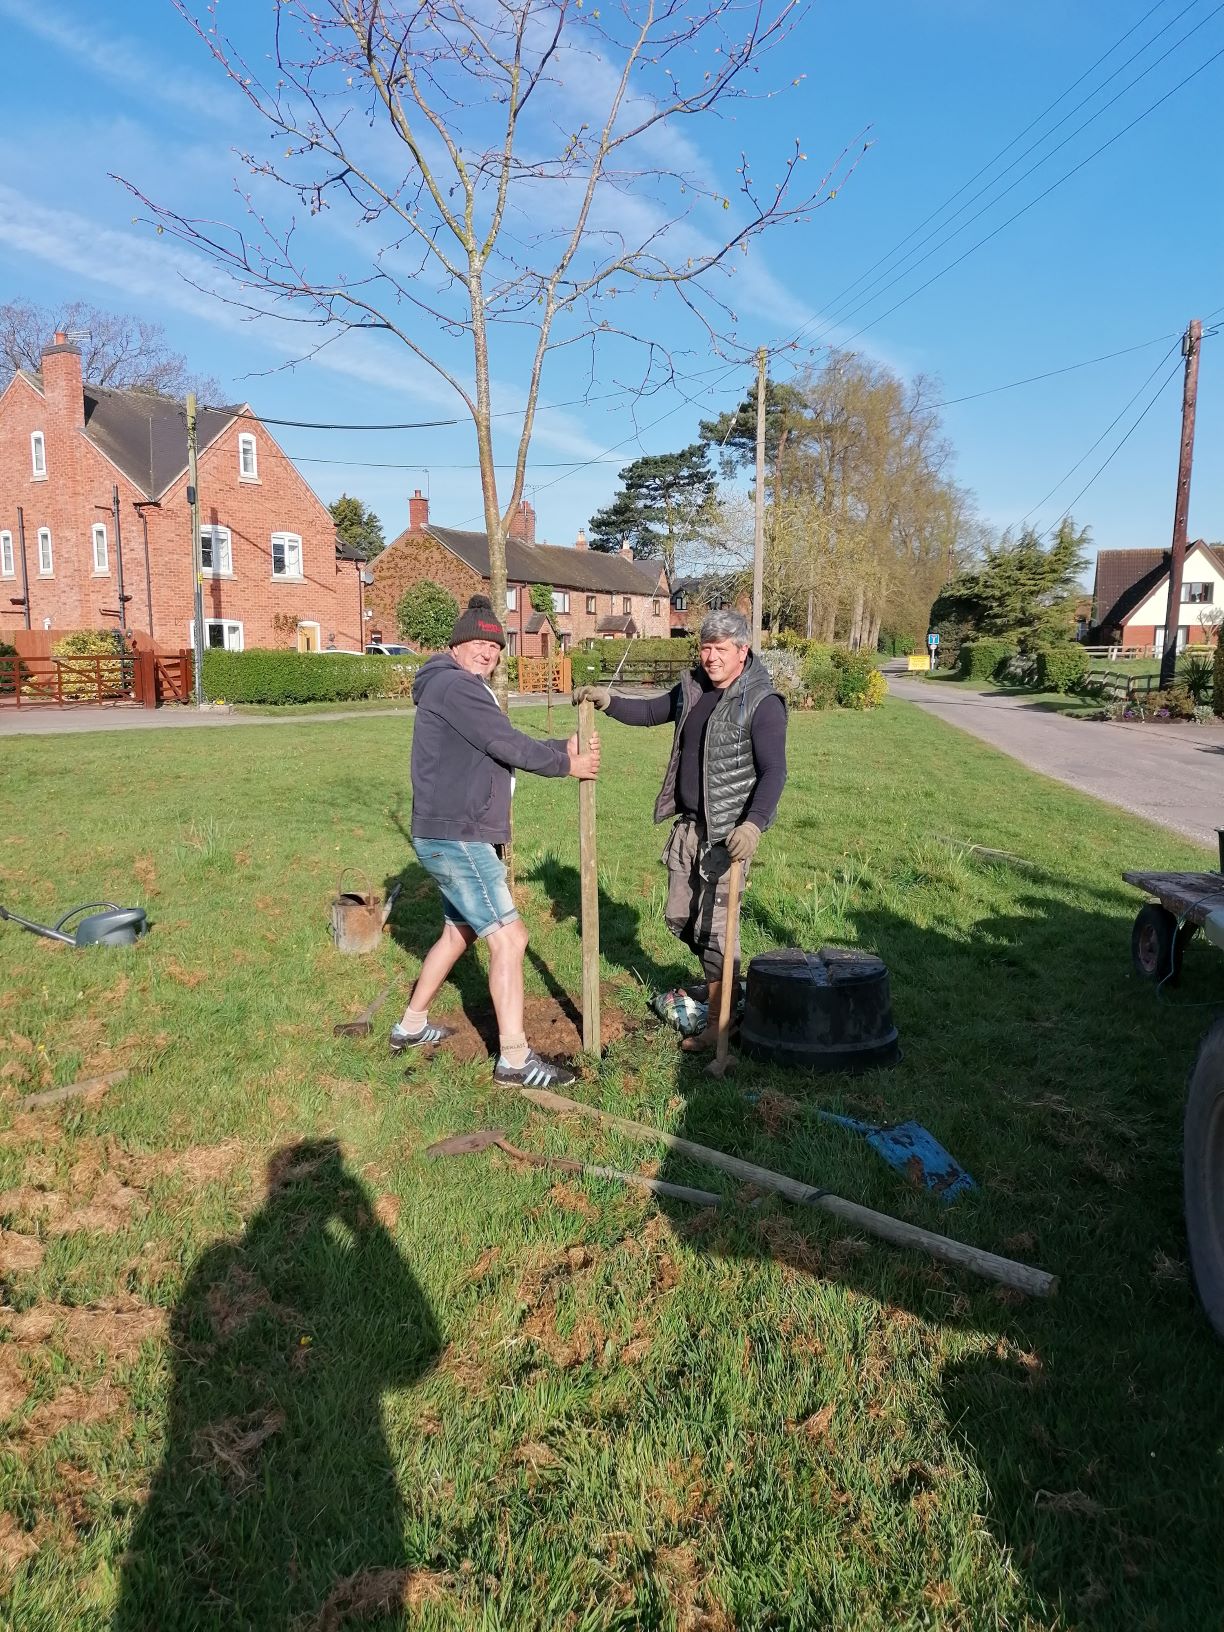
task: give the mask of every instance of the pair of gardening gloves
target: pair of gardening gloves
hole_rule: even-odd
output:
[[[726,838],[725,847],[731,860],[747,867],[753,857],[761,837],[761,831],[754,823],[745,822],[737,825]],[[606,711],[612,699],[611,687],[595,685],[587,685],[575,689],[572,694],[572,704],[576,706],[585,700],[591,702],[597,711]]]

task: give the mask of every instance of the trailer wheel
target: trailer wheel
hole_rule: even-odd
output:
[[[1203,1040],[1190,1080],[1185,1116],[1183,1158],[1184,1208],[1191,1265],[1197,1290],[1207,1316],[1218,1335],[1224,1340],[1224,1021],[1218,1022]]]
[[[1134,922],[1131,945],[1132,961],[1136,973],[1142,978],[1175,986],[1180,978],[1184,947],[1194,932],[1194,925],[1186,925],[1179,933],[1176,918],[1166,908],[1149,903],[1141,908]]]

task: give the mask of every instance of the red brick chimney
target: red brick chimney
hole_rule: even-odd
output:
[[[84,414],[81,352],[76,345],[69,343],[64,332],[56,332],[53,344],[44,350],[41,359],[41,369],[45,402],[59,423],[74,429],[84,428]]]
[[[587,536],[583,528],[578,530],[575,546],[577,549],[584,550],[588,548]]]
[[[536,538],[536,517],[534,509],[530,502],[521,499],[509,526],[507,535],[528,545],[534,545]]]
[[[415,534],[422,533],[427,530],[429,523],[429,501],[427,497],[423,497],[418,487],[409,501],[409,531]]]

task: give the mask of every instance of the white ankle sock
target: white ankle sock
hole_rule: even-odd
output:
[[[521,1069],[525,1064],[529,1050],[525,1034],[498,1037],[501,1062],[512,1069]]]
[[[420,1033],[428,1023],[428,1011],[416,1011],[409,1007],[405,1011],[400,1023],[401,1030],[409,1036],[414,1036]]]

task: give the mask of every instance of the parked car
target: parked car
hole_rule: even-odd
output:
[[[408,645],[401,644],[373,643],[365,647],[366,655],[385,655],[390,657],[417,656],[414,648]]]

